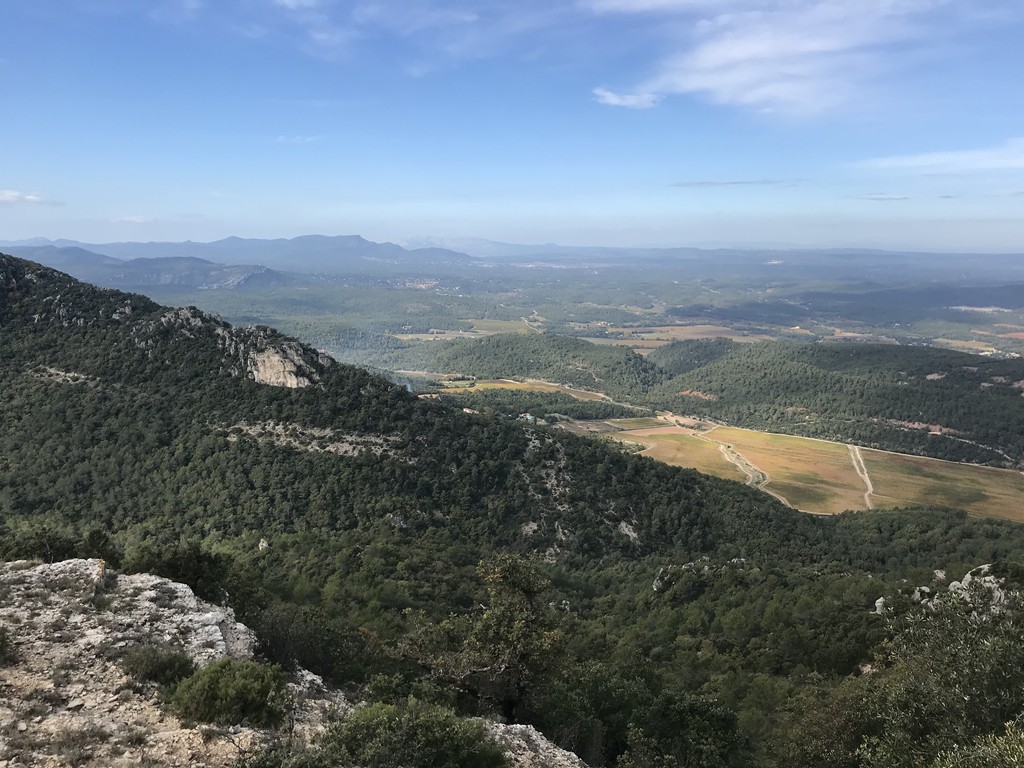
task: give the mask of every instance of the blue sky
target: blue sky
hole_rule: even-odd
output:
[[[0,91],[6,111],[0,126],[0,238],[65,237],[89,241],[213,239],[229,235],[264,237],[358,233],[376,240],[477,237],[509,241],[623,245],[787,244],[1024,252],[1024,4],[1015,0],[166,0],[34,0],[0,5]]]

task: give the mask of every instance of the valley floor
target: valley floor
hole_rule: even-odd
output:
[[[946,506],[964,509],[970,514],[1024,521],[1024,475],[1020,472],[876,450],[822,440],[750,430],[680,419],[671,414],[660,415],[661,425],[637,429],[628,423],[604,422],[614,430],[607,434],[615,439],[644,445],[642,454],[674,466],[689,467],[708,474],[754,485],[799,510],[820,514],[835,514],[843,511],[916,506]]]

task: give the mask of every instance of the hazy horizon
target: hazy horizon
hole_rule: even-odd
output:
[[[66,244],[85,246],[122,245],[138,244],[151,245],[193,243],[197,245],[208,245],[231,239],[266,241],[284,241],[308,237],[336,238],[341,237],[362,237],[372,243],[391,243],[409,250],[437,247],[472,254],[474,244],[534,249],[546,247],[558,248],[644,250],[672,250],[676,249],[801,252],[821,250],[857,250],[906,253],[924,255],[1024,255],[1024,247],[1018,250],[977,250],[963,249],[874,247],[852,244],[824,246],[777,242],[750,243],[705,241],[688,243],[660,243],[641,245],[628,243],[617,245],[589,242],[511,242],[480,238],[415,237],[402,239],[371,238],[357,232],[338,232],[330,234],[319,232],[308,232],[290,236],[248,237],[234,234],[208,239],[186,237],[179,240],[128,240],[88,241],[75,238],[38,236],[25,238],[0,238],[0,247],[20,247],[44,245],[54,245],[58,247],[72,247]],[[139,258],[155,258],[150,255]]]
[[[40,236],[89,242],[215,240],[228,236],[289,237],[312,232],[358,233],[375,241],[473,237],[505,242],[644,247],[783,244],[797,248],[849,247],[929,251],[1018,252],[1024,248],[1024,105],[1017,99],[1024,7],[1010,0],[895,0],[837,3],[830,0],[427,0],[414,6],[387,0],[39,0],[0,8],[0,22],[8,32],[0,76],[12,117],[0,129],[5,155],[0,171],[0,235],[13,241]]]

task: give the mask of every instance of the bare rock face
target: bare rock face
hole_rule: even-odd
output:
[[[198,728],[184,724],[166,711],[155,688],[137,685],[127,677],[116,659],[127,649],[153,643],[184,652],[200,665],[228,656],[251,657],[255,639],[245,626],[235,621],[231,610],[202,602],[187,586],[150,575],[125,576],[108,573],[100,560],[74,560],[48,565],[19,562],[0,565],[0,625],[6,627],[17,655],[15,663],[0,667],[0,768],[118,768],[145,765],[155,768],[186,766],[228,767],[266,742],[268,733],[250,728]],[[297,733],[312,737],[324,729],[330,716],[351,708],[341,695],[327,690],[316,676],[304,672],[289,685],[296,702]]]
[[[251,658],[255,643],[253,632],[235,620],[232,610],[199,600],[188,586],[151,575],[123,575],[108,571],[101,560],[72,560],[53,564],[26,562],[0,563],[0,627],[5,628],[14,647],[15,662],[0,666],[0,768],[228,768],[280,737],[265,730],[243,727],[224,728],[183,723],[167,711],[155,686],[133,682],[125,673],[118,659],[129,649],[152,644],[185,653],[199,666],[226,657]],[[291,737],[298,744],[314,742],[333,721],[353,710],[353,705],[314,674],[301,669],[293,674],[287,688],[294,703]],[[487,729],[505,748],[513,768],[587,768],[575,755],[557,748],[531,727],[485,723]]]
[[[189,338],[194,338],[205,331],[214,333],[218,344],[227,356],[228,372],[235,376],[247,376],[259,383],[290,388],[303,388],[319,383],[322,372],[334,362],[330,357],[309,348],[296,341],[287,339],[268,328],[260,326],[233,327],[219,318],[193,307],[170,310],[160,318],[159,325],[175,334]]]
[[[575,755],[554,745],[530,725],[507,725],[487,722],[486,727],[491,736],[503,746],[511,764],[516,768],[587,768],[586,764]]]
[[[303,388],[320,383],[322,372],[334,363],[330,357],[306,347],[299,342],[285,339],[269,329],[260,326],[234,327],[223,325],[216,330],[221,348],[241,364],[231,369],[233,375],[247,376],[259,383],[290,388]]]
[[[252,378],[258,383],[289,388],[301,388],[310,386],[313,382],[307,374],[302,358],[287,344],[279,348],[265,350],[252,355],[249,360],[249,372]]]

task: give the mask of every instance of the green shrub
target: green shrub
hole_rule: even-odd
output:
[[[16,659],[16,653],[6,627],[0,626],[0,666],[13,663]]]
[[[931,768],[993,768],[1005,766],[1007,768],[1024,765],[1024,732],[1016,723],[1008,723],[1004,733],[987,735],[971,746],[959,746],[947,753],[939,756]]]
[[[190,658],[181,652],[152,645],[147,645],[127,651],[120,661],[127,675],[137,681],[153,682],[163,686],[172,686],[193,673],[195,668]]]
[[[500,768],[508,764],[503,751],[486,733],[481,722],[461,719],[448,709],[420,702],[410,698],[406,704],[399,706],[378,703],[358,709],[352,713],[333,730],[324,742],[321,752],[297,763],[295,768],[310,768],[322,766],[359,766],[363,768]]]
[[[285,712],[285,674],[279,666],[263,664],[251,660],[223,659],[205,666],[180,682],[170,698],[171,706],[178,715],[184,719],[226,725],[243,724],[259,727],[273,726],[280,722]]]

